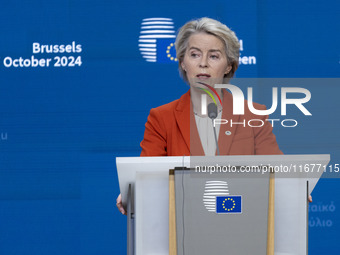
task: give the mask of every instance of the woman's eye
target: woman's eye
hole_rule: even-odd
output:
[[[199,55],[199,54],[192,52],[191,55],[191,57],[198,57]]]
[[[220,57],[217,55],[211,55],[211,58],[214,59],[218,59]]]

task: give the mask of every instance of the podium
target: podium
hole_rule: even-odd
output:
[[[144,157],[120,158],[116,159],[120,187],[124,206],[128,209],[128,254],[142,255],[147,254],[170,254],[174,254],[173,241],[177,244],[175,254],[206,254],[210,248],[210,254],[221,254],[247,254],[247,247],[254,250],[257,243],[260,247],[261,254],[270,254],[266,241],[273,239],[273,253],[277,255],[295,254],[300,255],[308,254],[308,205],[307,198],[314,188],[327,165],[330,160],[330,155],[256,155],[252,156],[181,157]],[[217,203],[211,207],[211,200],[205,203],[202,190],[207,191],[206,186],[207,182],[219,181],[228,183],[228,194],[224,194],[227,201],[229,195],[233,196],[242,194],[242,204],[243,208],[238,216],[217,213]],[[174,190],[175,196],[175,220],[170,216],[170,248],[169,244],[169,179],[169,170],[175,168],[174,185],[170,187],[170,195]],[[273,182],[275,189],[273,195],[274,235],[270,233],[269,222],[270,214],[268,208],[270,204],[270,175],[268,169],[272,169],[275,176]],[[198,172],[200,166],[216,166],[232,167],[239,170],[243,167],[244,172]],[[255,201],[254,197],[261,198],[261,205],[256,209],[256,203],[252,205],[248,202]],[[250,169],[257,167],[264,168],[254,176]],[[305,166],[321,166],[312,171]],[[224,233],[216,233],[218,228],[225,229]],[[229,233],[233,229],[236,234]],[[247,191],[241,188],[247,186]]]

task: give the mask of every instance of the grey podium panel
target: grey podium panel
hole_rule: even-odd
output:
[[[233,255],[266,254],[267,242],[267,226],[269,183],[269,174],[260,178],[254,178],[252,174],[240,174],[236,177],[228,178],[227,174],[220,174],[208,175],[188,170],[176,170],[175,173],[177,246],[178,255],[191,255],[222,254]],[[217,213],[211,199],[217,193],[223,196],[242,196],[242,213],[221,214]]]

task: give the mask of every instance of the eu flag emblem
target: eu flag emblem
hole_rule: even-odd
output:
[[[242,213],[242,196],[217,196],[216,199],[216,213],[224,213],[228,214],[237,213]]]
[[[175,39],[170,39],[166,38],[164,39],[157,39],[157,62],[162,63],[166,63],[177,62],[175,46],[174,43],[175,43]]]

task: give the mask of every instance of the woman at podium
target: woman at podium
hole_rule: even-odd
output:
[[[239,42],[234,32],[225,25],[216,20],[208,18],[201,18],[187,23],[179,30],[175,44],[180,73],[182,77],[189,85],[190,89],[179,99],[151,110],[145,125],[144,139],[141,143],[142,151],[140,156],[198,156],[229,155],[282,154],[277,144],[275,136],[272,132],[272,127],[267,115],[256,115],[248,109],[248,103],[244,99],[244,114],[240,115],[233,114],[233,95],[225,89],[219,88],[215,84],[228,84],[238,67],[239,63]],[[258,110],[266,110],[265,106],[253,103],[254,108]],[[117,207],[124,213],[120,196],[117,199]]]
[[[179,31],[175,44],[180,73],[183,79],[190,85],[190,90],[179,99],[165,105],[151,109],[145,128],[144,138],[141,144],[142,149],[141,156],[182,156],[225,155],[282,154],[277,144],[276,139],[272,131],[271,123],[267,121],[268,117],[253,114],[249,109],[246,100],[244,106],[244,115],[233,115],[233,95],[225,89],[215,88],[215,84],[227,84],[233,76],[239,65],[239,42],[234,32],[225,25],[215,20],[206,17],[186,23]],[[216,116],[213,121],[209,116],[209,109],[204,111],[201,106],[211,105],[215,107]],[[264,110],[265,106],[254,103],[254,109]]]

